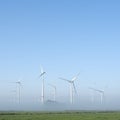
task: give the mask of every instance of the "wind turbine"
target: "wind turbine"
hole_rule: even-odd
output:
[[[41,73],[39,77],[40,79],[42,76],[42,86],[41,97],[41,101],[43,105],[44,103],[44,75],[47,73],[43,71],[42,66],[41,68]]]
[[[17,102],[16,101],[17,90],[11,90],[11,92],[13,95],[13,102]]]
[[[94,89],[89,87],[90,90],[92,90],[91,99],[92,103],[94,103],[95,97],[94,99],[95,95],[95,90]]]
[[[73,104],[73,96],[74,92],[77,93],[76,88],[74,83],[75,81],[78,77],[80,73],[78,74],[70,80],[59,77],[61,78],[58,78],[68,82],[70,85],[70,103]]]
[[[91,88],[88,88],[92,90],[100,93],[100,97],[101,105],[103,103],[104,95],[104,91],[102,90],[97,89],[89,87]]]
[[[54,90],[54,94],[53,92],[54,96],[54,102],[56,102],[56,86],[51,84],[48,85],[51,86]]]
[[[101,104],[103,104],[103,100],[105,99],[104,96],[105,98],[104,93],[104,91],[102,90],[95,90],[97,91],[101,94],[100,95]]]
[[[16,81],[18,82],[14,82],[17,84],[18,88],[18,101],[20,105],[21,98],[21,94],[20,96],[21,92],[21,87],[22,85],[20,81]]]

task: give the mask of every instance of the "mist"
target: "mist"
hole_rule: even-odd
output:
[[[81,98],[77,98],[72,105],[71,103],[70,105],[69,98],[70,97],[60,97],[62,98],[58,97],[56,102],[54,102],[51,100],[46,100],[44,104],[43,103],[42,105],[40,100],[33,99],[33,97],[22,98],[20,103],[19,103],[16,101],[11,101],[11,100],[7,98],[5,99],[1,99],[0,102],[0,110],[3,111],[57,111],[74,110],[78,110],[85,111],[94,110],[107,111],[116,110],[120,110],[120,105],[119,101],[120,97],[115,97],[109,98],[111,97],[106,98],[106,99],[102,104],[99,99],[100,98],[96,98],[93,103],[91,100],[92,99],[87,96],[81,96]]]

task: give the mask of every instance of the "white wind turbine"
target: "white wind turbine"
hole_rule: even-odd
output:
[[[17,90],[12,90],[11,92],[13,95],[13,102],[17,102],[16,101]]]
[[[18,93],[18,102],[20,105],[21,97],[21,87],[22,85],[20,81],[18,81],[14,83],[18,84],[17,85],[17,87],[18,91],[17,89]]]
[[[104,99],[105,95],[104,97],[104,91],[102,90],[98,90],[97,88],[96,92],[97,90],[100,94],[101,104],[103,104],[103,102],[105,98]]]
[[[97,89],[89,87],[91,88],[88,88],[92,90],[100,93],[100,99],[102,105],[104,98],[104,91],[102,90]]]
[[[78,77],[80,73],[78,74],[74,77],[73,76],[72,80],[65,79],[63,78],[59,78],[61,79],[68,82],[69,84],[70,82],[70,103],[73,104],[73,98],[74,92],[77,93],[76,88],[74,82]]]
[[[40,79],[42,76],[42,86],[41,97],[41,101],[43,105],[44,103],[44,75],[47,73],[43,71],[42,66],[41,68],[41,73],[39,77]]]
[[[95,95],[95,90],[94,89],[89,87],[90,90],[92,90],[91,96],[91,100],[93,104],[95,99],[95,97],[94,99]]]
[[[56,86],[51,84],[48,85],[51,86],[54,90],[54,94],[53,92],[54,96],[53,95],[54,98],[54,102],[56,102]]]

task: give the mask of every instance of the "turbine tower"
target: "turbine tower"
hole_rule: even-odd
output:
[[[80,73],[78,74],[70,80],[62,78],[59,79],[61,79],[68,82],[70,85],[70,103],[73,104],[73,100],[74,92],[77,93],[76,88],[74,83],[75,81],[78,77]]]
[[[53,92],[54,96],[54,100],[53,98],[54,102],[56,102],[56,86],[51,84],[48,85],[51,86],[54,90],[54,94]]]
[[[47,73],[43,71],[42,66],[41,68],[41,73],[39,77],[41,78],[42,76],[42,86],[41,97],[41,101],[43,105],[44,103],[44,75]]]
[[[16,83],[18,87],[17,86],[18,90],[18,102],[20,105],[21,97],[21,87],[22,85],[20,81],[16,81],[18,82],[14,82]]]

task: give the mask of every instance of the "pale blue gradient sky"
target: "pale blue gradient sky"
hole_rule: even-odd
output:
[[[47,73],[46,78],[46,93],[49,97],[49,88],[47,84],[50,83],[56,84],[58,93],[58,97],[61,96],[68,96],[69,91],[68,84],[63,81],[59,80],[58,77],[64,77],[70,79],[76,74],[80,71],[81,74],[78,81],[76,81],[76,85],[78,92],[81,96],[89,96],[90,92],[88,89],[88,86],[92,86],[101,89],[106,89],[106,96],[108,96],[108,100],[112,100],[112,104],[116,103],[116,98],[120,98],[120,31],[120,0],[86,0],[82,1],[78,0],[23,0],[5,0],[1,0],[0,3],[0,69],[0,92],[1,104],[3,100],[4,101],[8,102],[12,95],[11,91],[16,87],[9,82],[16,81],[20,78],[23,84],[22,92],[23,96],[23,101],[28,100],[25,98],[29,97],[34,98],[34,102],[40,96],[41,90],[41,81],[37,79],[40,71],[40,66],[41,64]]]

